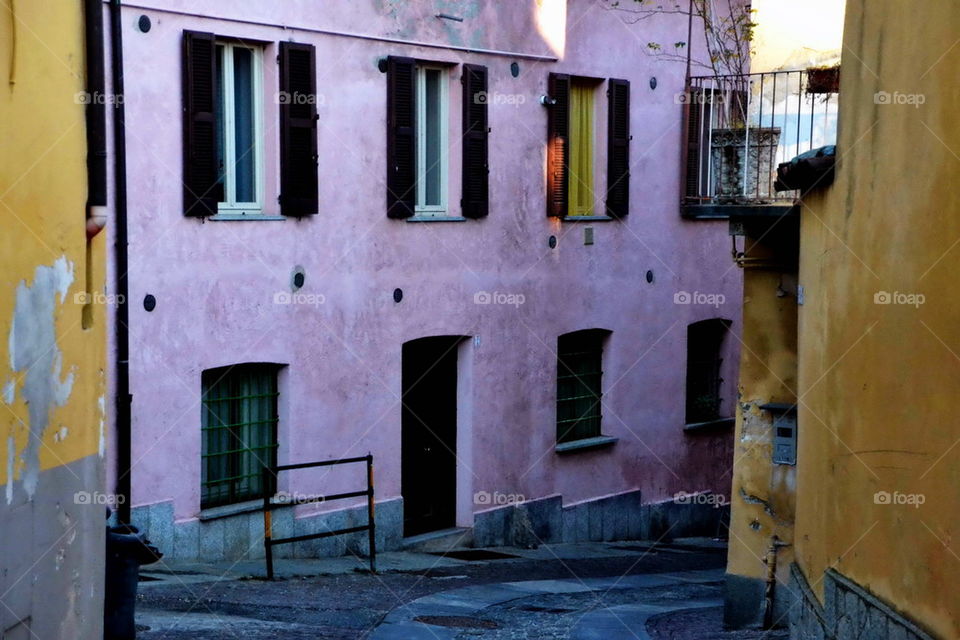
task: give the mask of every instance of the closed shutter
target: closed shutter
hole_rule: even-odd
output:
[[[567,186],[568,182],[567,159],[569,147],[569,111],[570,75],[550,73],[548,88],[549,96],[555,101],[548,109],[547,176],[547,215],[564,217],[567,213]]]
[[[318,180],[316,70],[315,47],[311,45],[286,42],[280,42],[280,129],[281,213],[286,216],[300,216],[316,214],[318,210]]]
[[[462,215],[468,218],[480,218],[488,215],[488,133],[487,68],[484,66],[465,64],[463,68],[463,106]]]
[[[607,215],[620,219],[629,213],[629,181],[630,165],[629,152],[630,130],[630,84],[627,80],[610,79],[608,90],[608,162],[607,170],[608,184],[606,199],[606,207]]]
[[[216,101],[216,47],[214,34],[208,33],[185,31],[183,35],[183,115],[184,151],[183,156],[184,214],[188,216],[205,216],[217,214],[218,201],[222,198],[222,186],[218,181]]]
[[[388,58],[387,73],[387,215],[391,218],[406,218],[414,215],[416,199],[416,117],[415,90],[415,62],[412,58],[392,57]]]

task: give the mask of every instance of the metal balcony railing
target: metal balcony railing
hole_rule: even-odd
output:
[[[836,143],[838,100],[835,75],[825,73],[811,75],[808,71],[787,71],[728,76],[704,76],[691,78],[689,90],[684,94],[685,149],[682,203],[685,215],[715,217],[733,206],[789,206],[799,195],[796,191],[776,192],[774,186],[777,166],[806,151]]]

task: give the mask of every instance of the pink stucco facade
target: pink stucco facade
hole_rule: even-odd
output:
[[[678,209],[681,159],[681,108],[674,96],[683,89],[684,65],[657,61],[645,53],[647,41],[673,42],[687,38],[685,17],[668,16],[633,24],[595,0],[492,0],[215,2],[211,0],[142,0],[125,7],[124,57],[129,196],[133,517],[178,556],[204,555],[204,527],[230,527],[230,518],[201,522],[201,372],[246,361],[280,363],[279,462],[290,463],[373,453],[378,502],[401,499],[401,346],[426,336],[466,336],[458,348],[456,525],[468,528],[490,506],[475,503],[476,492],[519,494],[530,500],[559,496],[565,506],[638,490],[644,504],[668,500],[678,491],[729,494],[732,433],[684,433],[686,329],[691,322],[726,317],[738,334],[742,277],[727,255],[727,222],[681,220]],[[301,219],[206,221],[183,216],[181,51],[183,30],[205,31],[263,44],[265,214],[278,215],[277,42],[288,40],[316,45],[320,213]],[[490,106],[489,215],[481,220],[420,223],[386,218],[385,76],[376,63],[387,55],[485,65],[489,71]],[[540,104],[550,71],[631,81],[630,214],[624,220],[562,221],[545,215],[547,108]],[[556,337],[589,327],[611,331],[603,352],[603,434],[619,439],[612,447],[556,454]],[[460,71],[455,65],[449,75],[451,215],[459,197]],[[345,470],[301,475],[285,484],[288,490],[329,493],[359,488],[360,475]],[[724,344],[724,412],[734,414],[737,339],[731,334]],[[276,294],[290,291],[291,273],[300,266],[306,276],[300,304],[276,304]],[[720,294],[720,304],[677,304],[674,296],[680,291]],[[522,294],[523,304],[477,304],[479,292]],[[605,155],[605,120],[598,120],[598,154]],[[141,14],[152,19],[148,33],[136,28]],[[151,313],[141,303],[149,293],[158,303]],[[201,542],[176,530],[198,529]],[[439,12],[463,18],[462,22],[435,17]]]

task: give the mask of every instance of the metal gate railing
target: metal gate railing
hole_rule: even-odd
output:
[[[272,548],[277,545],[342,535],[364,531],[368,531],[370,571],[376,573],[375,513],[373,467],[373,455],[298,464],[280,465],[273,469],[263,465],[262,474],[264,491],[263,502],[264,524],[264,541],[267,575],[267,580],[273,580],[274,576]],[[289,504],[272,502],[270,487],[275,487],[279,472],[309,468],[356,463],[365,462],[367,467],[367,486],[366,490],[300,499],[296,500],[295,504],[306,504],[367,496],[368,523],[366,525],[316,533],[274,539],[272,535],[272,509]]]

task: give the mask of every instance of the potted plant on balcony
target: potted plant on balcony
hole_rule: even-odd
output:
[[[780,128],[755,126],[750,123],[751,93],[753,89],[748,71],[754,26],[752,8],[747,0],[694,0],[667,2],[660,0],[609,0],[609,8],[623,13],[625,22],[635,23],[663,14],[679,14],[688,16],[688,33],[692,35],[694,23],[702,23],[705,55],[694,57],[688,42],[675,42],[671,47],[654,42],[647,43],[648,52],[662,60],[686,63],[687,83],[684,96],[688,143],[687,150],[687,196],[696,202],[704,195],[696,186],[708,181],[713,187],[710,195],[715,203],[729,203],[747,199],[753,201],[772,196],[770,186],[775,167],[773,161],[780,136]],[[694,87],[690,81],[693,69],[702,69],[709,81]],[[707,153],[701,153],[700,143],[709,142]]]
[[[833,66],[812,67],[807,69],[807,80],[806,93],[811,94],[827,94],[839,92],[840,65],[838,64]]]

